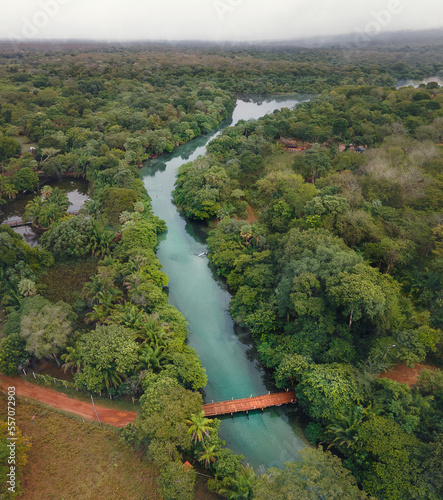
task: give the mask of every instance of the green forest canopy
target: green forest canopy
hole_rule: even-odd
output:
[[[442,372],[425,372],[417,389],[376,377],[389,364],[426,362],[441,366],[442,286],[442,188],[443,92],[436,84],[396,89],[396,79],[428,77],[441,71],[441,40],[427,40],[411,45],[403,58],[401,42],[354,52],[346,59],[341,49],[276,48],[255,50],[242,47],[227,49],[184,47],[178,51],[165,46],[133,47],[92,46],[48,48],[41,58],[42,46],[0,51],[0,194],[2,203],[36,187],[39,173],[58,175],[67,172],[87,177],[91,195],[82,217],[68,217],[56,192],[29,205],[29,219],[49,227],[39,249],[31,249],[8,227],[0,226],[0,278],[3,307],[7,314],[0,354],[0,371],[13,374],[28,357],[50,358],[71,373],[78,388],[119,397],[141,396],[141,411],[133,427],[123,431],[126,440],[143,447],[163,471],[158,484],[169,498],[192,494],[192,484],[181,469],[182,454],[205,464],[214,476],[211,487],[229,498],[266,498],[269,490],[302,498],[311,479],[320,496],[324,487],[347,492],[350,498],[365,498],[356,485],[379,499],[441,498]],[[208,237],[209,257],[234,293],[230,310],[235,321],[251,330],[264,365],[273,371],[277,387],[295,389],[308,423],[305,433],[313,443],[322,442],[342,458],[305,453],[302,485],[292,481],[301,471],[295,464],[259,477],[226,448],[217,434],[218,422],[208,423],[198,419],[206,374],[194,351],[186,345],[187,329],[183,315],[167,303],[167,280],[156,257],[157,235],[167,228],[153,213],[137,167],[147,158],[167,152],[212,129],[231,114],[237,93],[305,92],[316,95],[310,102],[225,129],[208,147],[208,154],[179,169],[174,197],[189,218],[217,222]],[[66,263],[92,262],[96,271],[70,304],[49,302],[44,275]],[[184,420],[206,427],[209,442],[193,441]],[[309,149],[295,153],[283,150],[284,138],[309,144]],[[18,137],[35,144],[35,153],[21,152]],[[363,155],[350,150],[350,144],[370,146]],[[171,398],[182,403],[175,413],[166,405]],[[55,331],[48,317],[55,317],[64,332]]]

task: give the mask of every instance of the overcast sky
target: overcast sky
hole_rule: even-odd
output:
[[[365,33],[372,38],[380,32],[408,29],[427,29],[443,27],[443,0],[437,0],[120,0],[3,0],[0,21],[0,38],[26,39],[33,38],[81,38],[105,40],[186,40],[243,41],[291,39],[310,36],[349,33],[360,34]]]

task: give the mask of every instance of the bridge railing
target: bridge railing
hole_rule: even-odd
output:
[[[242,399],[248,399],[258,397],[275,394],[279,394],[283,392],[290,392],[288,391],[290,390],[286,389],[284,390],[272,391],[268,391],[268,392],[264,394],[263,392],[258,393],[254,393],[236,397],[232,397],[229,399],[206,400],[205,400],[204,404],[222,403],[222,402],[239,400]]]
[[[23,226],[32,225],[32,221],[27,221],[25,222],[21,219],[16,219],[18,220],[7,222],[9,221],[0,222],[0,225],[5,224],[10,226],[11,227],[19,227]],[[75,216],[81,215],[79,211],[67,211],[67,214]]]

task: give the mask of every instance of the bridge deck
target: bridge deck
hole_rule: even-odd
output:
[[[288,391],[279,393],[269,394],[261,396],[225,401],[214,403],[204,404],[203,408],[206,417],[226,414],[230,414],[257,409],[261,409],[273,406],[279,406],[283,404],[292,403],[296,402],[296,396],[294,391]]]
[[[0,225],[3,224],[9,225],[12,228],[20,227],[25,226],[31,226],[33,222],[29,221],[25,222],[21,219],[17,219],[17,220],[9,222],[0,222]],[[67,214],[76,216],[80,215],[79,211],[68,211]]]
[[[31,222],[23,222],[20,218],[20,220],[9,222],[1,222],[0,224],[4,224],[8,225],[12,228],[31,225]]]

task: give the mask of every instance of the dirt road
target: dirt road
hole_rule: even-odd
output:
[[[417,384],[419,375],[422,370],[431,370],[435,367],[416,363],[413,369],[404,364],[400,364],[396,366],[390,371],[386,371],[380,374],[378,378],[388,378],[397,381],[397,382],[406,384],[410,386]]]
[[[19,377],[10,377],[0,374],[0,386],[3,391],[7,392],[7,388],[13,386],[17,395],[33,399],[52,407],[74,414],[91,421],[98,421],[91,403],[74,399],[54,390],[36,385],[26,381]],[[129,423],[133,422],[136,416],[136,412],[125,411],[107,408],[96,404],[96,409],[101,422],[117,427],[123,427]],[[403,364],[397,366],[390,372],[385,372],[379,375],[380,378],[386,377],[409,385],[413,385],[417,383],[419,372],[424,369],[431,368],[425,365],[416,364],[414,368],[410,368]]]
[[[15,387],[15,391],[16,395],[33,399],[52,407],[80,416],[85,419],[93,421],[97,421],[92,404],[71,398],[54,390],[36,385],[26,381],[18,377],[10,377],[0,374],[0,388],[7,393],[8,387]],[[136,412],[132,412],[113,409],[108,408],[95,404],[96,410],[101,422],[117,427],[123,427],[129,423],[133,422],[136,416]]]

